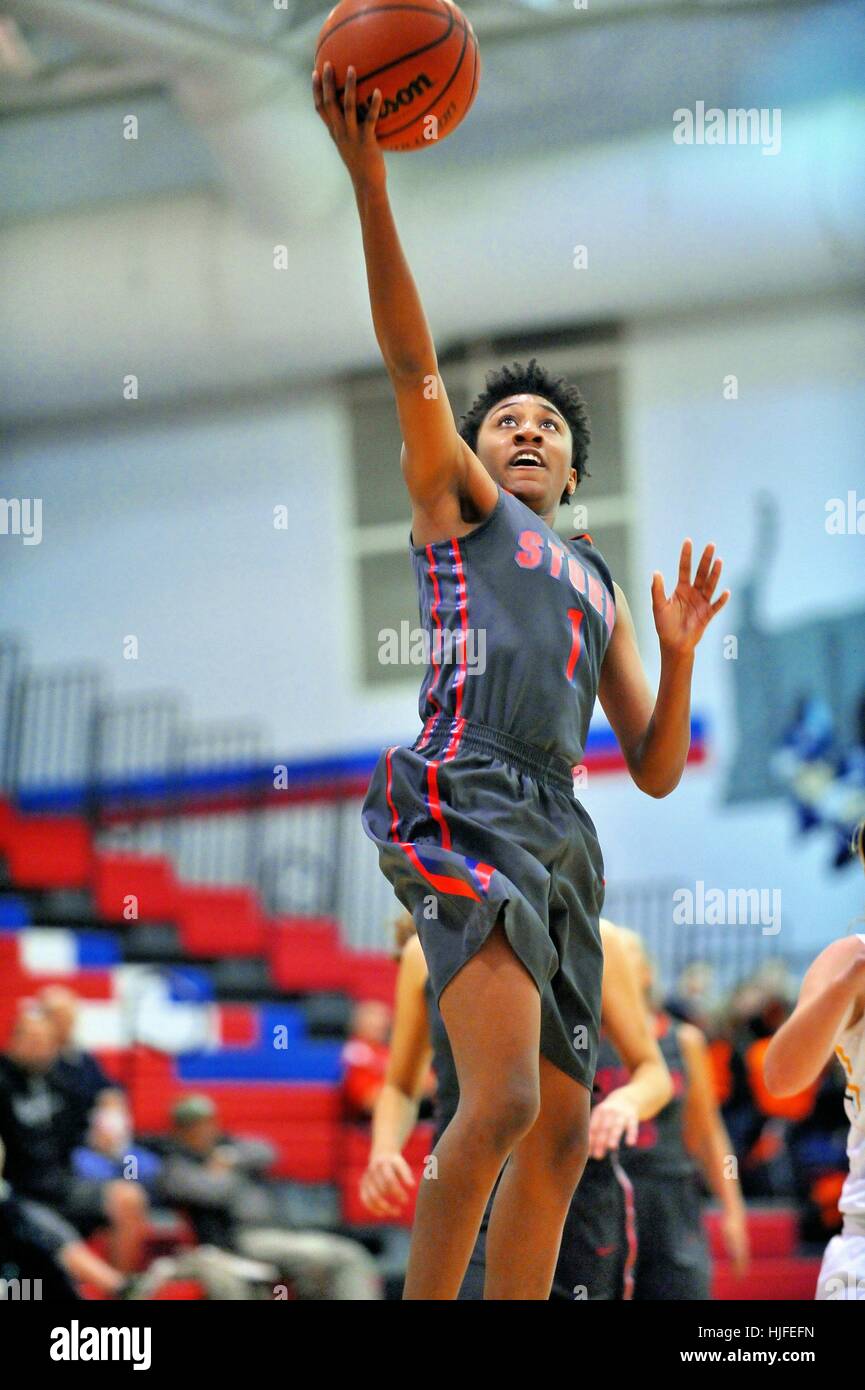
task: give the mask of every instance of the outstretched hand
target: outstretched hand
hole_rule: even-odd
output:
[[[688,537],[683,543],[680,556],[678,582],[670,597],[665,594],[663,576],[656,570],[653,575],[651,588],[654,620],[662,649],[681,655],[693,651],[711,619],[723,608],[730,596],[730,589],[725,589],[713,604],[712,599],[722,568],[722,561],[718,559],[711,563],[715,548],[713,542],[706,546],[693,581],[691,581],[692,541]]]
[[[382,102],[382,91],[376,87],[362,118],[359,122],[356,95],[356,69],[352,66],[348,66],[342,104],[337,97],[333,65],[328,61],[324,63],[323,75],[313,68],[312,83],[315,109],[325,124],[350,175],[354,186],[383,187],[386,181],[386,167],[383,153],[376,136],[375,128]]]

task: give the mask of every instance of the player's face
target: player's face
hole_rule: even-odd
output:
[[[478,433],[477,453],[489,473],[507,491],[512,493],[539,515],[545,515],[557,508],[569,478],[576,484],[576,472],[571,467],[572,442],[571,431],[559,411],[541,396],[523,394],[504,398],[487,413]],[[537,463],[517,459],[522,450],[536,455]]]

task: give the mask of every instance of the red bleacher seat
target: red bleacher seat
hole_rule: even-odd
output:
[[[83,820],[70,816],[19,815],[6,813],[3,849],[13,883],[21,887],[44,888],[82,888],[88,885],[91,868],[92,850],[89,832]]]
[[[251,1046],[258,1039],[258,1011],[249,1005],[235,1004],[222,1004],[219,1009],[220,1021],[220,1042],[223,1047]]]
[[[276,983],[286,991],[345,990],[352,958],[341,949],[337,924],[331,919],[281,917],[274,921],[269,932],[269,958],[271,973]]]
[[[392,1005],[395,997],[398,962],[381,953],[370,953],[352,952],[349,957],[345,988],[352,997],[358,1000],[377,1000]]]
[[[32,983],[27,975],[20,969],[18,945],[15,934],[5,935],[0,932],[0,1049],[6,1046],[13,1022],[18,1012],[19,1001],[29,993],[32,987]]]
[[[798,1218],[795,1208],[778,1206],[748,1207],[747,1220],[751,1258],[749,1268],[744,1275],[737,1275],[726,1254],[721,1233],[721,1213],[714,1208],[704,1213],[704,1223],[708,1234],[713,1261],[712,1298],[716,1300],[813,1300],[821,1258],[798,1256]]]
[[[14,827],[15,813],[11,803],[5,798],[0,797],[0,852],[5,854],[9,835]]]
[[[109,852],[98,852],[94,857],[91,886],[99,913],[109,921],[140,920],[172,922],[176,919],[180,900],[180,889],[170,860],[162,856],[151,856]],[[136,916],[129,917],[129,899],[135,897]]]
[[[268,924],[260,908],[257,896],[253,890],[243,887],[204,886],[182,884],[177,919],[184,951],[193,956],[263,955],[266,951],[268,936]]]
[[[712,1300],[778,1300],[813,1301],[821,1262],[820,1258],[787,1256],[783,1257],[763,1257],[753,1260],[749,1269],[742,1277],[738,1276],[727,1261],[716,1263],[713,1269]]]
[[[798,1247],[798,1218],[794,1209],[786,1207],[748,1207],[748,1228],[751,1254],[754,1259],[764,1256],[785,1257],[794,1255]],[[709,1238],[710,1248],[713,1259],[725,1259],[726,1253],[721,1227],[721,1212],[712,1209],[705,1214],[704,1221]]]

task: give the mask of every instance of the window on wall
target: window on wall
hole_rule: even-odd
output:
[[[410,506],[399,464],[402,438],[391,385],[384,370],[346,382],[352,455],[350,471],[352,479],[351,542],[355,568],[355,658],[360,684],[371,689],[402,684],[416,692],[422,674],[417,668],[380,661],[381,631],[407,632],[419,626],[417,595],[409,556]],[[533,338],[485,340],[439,356],[440,369],[457,421],[485,385],[486,372],[496,365],[537,358],[553,375],[575,382],[586,400],[593,432],[588,464],[592,475],[583,479],[571,505],[560,509],[555,528],[564,536],[587,530],[626,594],[632,593],[633,553],[633,499],[622,441],[620,348],[615,334],[586,339],[585,335],[556,333]]]

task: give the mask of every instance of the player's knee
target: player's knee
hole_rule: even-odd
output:
[[[540,1094],[538,1082],[532,1076],[517,1076],[503,1079],[471,1108],[471,1125],[474,1133],[496,1151],[506,1155],[520,1138],[532,1128],[540,1112]]]

